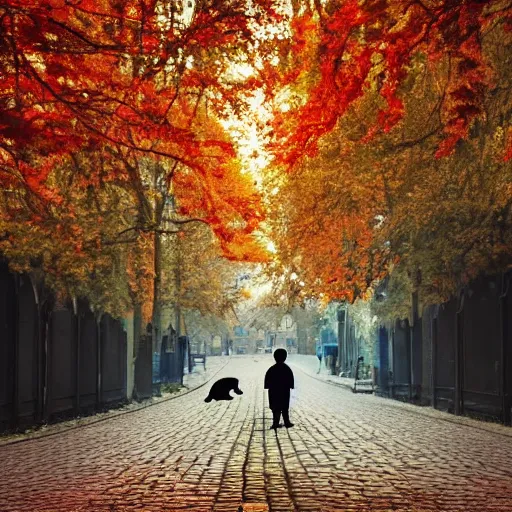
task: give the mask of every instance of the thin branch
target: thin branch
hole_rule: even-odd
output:
[[[437,126],[431,130],[420,137],[413,139],[408,139],[394,144],[384,145],[384,148],[391,151],[400,150],[406,148],[410,148],[415,146],[435,135],[439,133],[442,128],[441,126]]]
[[[162,234],[177,234],[181,231],[177,230],[173,230],[157,229],[151,229],[150,231],[155,233]]]
[[[101,243],[106,246],[113,245],[121,244],[136,243],[139,238],[137,237],[135,238],[134,238],[123,240],[114,240],[102,241]]]
[[[126,49],[118,45],[105,45],[96,43],[86,38],[84,35],[72,28],[67,26],[67,25],[52,18],[49,18],[48,21],[58,26],[64,30],[70,33],[76,37],[92,47],[97,50],[102,49],[122,51]]]
[[[116,239],[120,237],[122,235],[130,231],[136,231],[140,230],[140,227],[138,226],[134,226],[123,230],[116,235]]]
[[[81,111],[71,102],[60,95],[48,84],[43,80],[28,61],[24,55],[23,57],[26,64],[30,70],[31,74],[42,87],[47,90],[58,100],[69,108],[74,113],[78,116],[78,119],[88,131],[95,133],[106,140],[114,144],[143,153],[156,155],[171,158],[189,167],[194,168],[194,165],[186,160],[173,154],[163,151],[156,150],[152,148],[145,148],[121,140],[117,140],[103,132],[85,120]]]
[[[179,219],[173,219],[165,217],[161,220],[168,222],[172,222],[170,223],[181,225],[196,222],[205,223],[203,224],[209,225],[209,223],[204,219],[199,218]]]

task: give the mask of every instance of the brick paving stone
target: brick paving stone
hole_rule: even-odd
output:
[[[268,507],[269,511],[334,512],[338,511],[427,512],[512,512],[512,436],[506,427],[494,426],[491,431],[480,428],[477,423],[445,421],[441,416],[418,414],[413,407],[391,406],[389,400],[367,395],[358,395],[315,379],[295,368],[296,389],[292,394],[291,418],[296,427],[270,432],[271,417],[262,383],[264,373],[272,361],[270,356],[234,356],[217,377],[232,376],[239,378],[243,395],[228,402],[204,403],[207,386],[173,400],[46,437],[1,446],[0,512],[115,512],[146,511],[236,512],[242,503]]]

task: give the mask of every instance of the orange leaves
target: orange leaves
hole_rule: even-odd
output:
[[[318,138],[333,129],[340,116],[344,115],[351,104],[364,93],[363,87],[371,67],[371,49],[362,47],[352,38],[356,29],[362,25],[368,16],[360,10],[357,2],[350,1],[345,3],[321,25],[312,24],[307,15],[303,22],[293,24],[298,30],[299,47],[303,46],[305,39],[318,39],[318,54],[320,78],[317,85],[311,89],[307,103],[299,112],[295,122],[291,128],[292,132],[291,137],[283,130],[277,129],[278,137],[282,138],[277,147],[276,154],[279,161],[290,167],[303,155],[315,154]],[[306,35],[306,31],[319,31],[318,35]],[[314,66],[314,62],[308,62],[304,65]],[[289,130],[289,125],[284,130]]]
[[[142,234],[133,244],[128,254],[126,268],[129,290],[133,304],[145,304],[145,316],[147,322],[152,317],[150,312],[153,302],[153,280],[154,276],[153,263],[153,253],[151,235],[146,234]]]
[[[173,17],[155,0],[117,2],[105,0],[19,2],[8,0],[9,16],[3,16],[0,41],[3,90],[8,92],[0,110],[1,124],[6,137],[12,141],[10,150],[17,154],[29,143],[32,152],[75,151],[99,140],[119,145],[148,154],[178,158],[193,168],[199,157],[213,149],[214,142],[196,137],[193,124],[198,103],[207,88],[220,110],[230,98],[219,74],[226,69],[228,55],[253,37],[248,22],[255,23],[242,1],[236,4],[220,2],[195,11],[188,22],[174,5]],[[257,11],[268,21],[275,14],[269,1],[267,7],[260,6]],[[55,136],[65,139],[51,145]],[[37,108],[37,123],[32,117]]]
[[[301,55],[305,55],[311,48],[315,32],[317,29],[317,24],[310,13],[306,13],[305,15],[291,20],[291,29],[294,35],[291,48],[294,54]]]
[[[252,234],[259,226],[264,217],[263,208],[260,196],[254,191],[252,181],[249,175],[242,174],[239,166],[233,164],[229,165],[224,164],[217,168],[204,167],[204,173],[201,180],[187,172],[177,173],[174,180],[175,188],[181,213],[190,217],[201,217],[210,225],[220,241],[224,253],[227,258],[233,260],[261,262],[266,259],[266,255]]]
[[[272,197],[271,215],[272,237],[278,247],[276,262],[286,271],[291,269],[300,277],[299,288],[292,287],[292,291],[300,298],[320,296],[351,301],[365,293],[375,280],[385,272],[387,261],[387,249],[376,242],[375,214],[384,210],[383,185],[376,171],[369,169],[360,155],[344,148],[342,153],[339,148],[344,144],[343,128],[337,127],[334,133],[325,138],[316,157],[303,159],[292,174],[287,176],[276,195]]]
[[[253,235],[264,216],[262,203],[251,178],[243,174],[236,157],[234,146],[216,119],[237,103],[239,96],[262,85],[258,77],[246,81],[230,77],[232,62],[243,62],[250,67],[256,59],[255,33],[265,24],[278,17],[271,2],[257,1],[249,12],[245,1],[217,1],[198,4],[185,15],[178,2],[162,2],[155,0],[50,0],[28,1],[6,0],[0,23],[0,183],[7,190],[1,213],[2,229],[14,235],[12,246],[0,250],[25,265],[38,264],[58,286],[95,297],[90,301],[104,308],[125,305],[128,297],[135,303],[152,302],[152,280],[157,272],[152,251],[155,233],[166,237],[178,227],[166,225],[170,197],[177,202],[172,214],[185,221],[184,214],[209,224],[221,240],[226,256],[233,260],[263,261],[267,255]],[[33,232],[35,247],[26,242],[29,232]]]
[[[475,34],[463,42],[455,54],[455,63],[457,67],[456,80],[453,80],[447,92],[447,97],[445,109],[445,132],[448,136],[439,146],[436,157],[449,156],[458,140],[467,138],[470,123],[482,113],[485,93],[490,83],[490,68],[482,61],[482,49],[480,39]]]
[[[509,128],[508,133],[507,139],[507,143],[504,156],[503,159],[505,162],[509,162],[512,158],[512,128]]]
[[[140,121],[141,115],[128,106],[126,105],[119,105],[115,111],[115,115],[119,117],[121,121],[130,124],[134,124]]]
[[[467,138],[470,125],[482,115],[483,99],[490,86],[491,65],[481,45],[485,27],[499,19],[504,22],[510,18],[512,9],[492,0],[484,1],[449,1],[430,5],[392,0],[388,1],[328,3],[317,23],[312,22],[310,13],[291,24],[294,42],[289,46],[292,52],[306,48],[308,42],[317,41],[316,65],[313,57],[308,63],[314,83],[309,89],[306,103],[291,114],[296,122],[290,122],[281,130],[281,119],[277,116],[276,129],[278,140],[275,152],[277,160],[290,168],[303,156],[315,154],[318,139],[333,129],[339,119],[346,115],[351,107],[357,108],[359,98],[377,91],[387,106],[377,112],[374,125],[361,141],[368,141],[380,131],[389,132],[404,118],[406,81],[416,72],[411,60],[418,54],[425,54],[429,59],[430,66],[445,67],[448,59],[449,70],[446,74],[445,90],[440,93],[440,110],[446,136],[438,148],[437,157],[448,156],[459,140]],[[303,88],[304,76],[297,80],[297,88]],[[288,85],[289,74],[283,72],[282,79]]]
[[[220,238],[220,243],[223,255],[226,259],[239,262],[262,263],[266,263],[270,260],[269,255],[262,242],[257,239],[252,235],[248,235],[243,233],[236,233],[231,235],[228,242],[222,235]]]

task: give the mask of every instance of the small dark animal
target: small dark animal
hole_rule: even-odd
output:
[[[231,400],[234,398],[229,394],[232,389],[235,393],[239,395],[244,393],[238,388],[239,380],[236,378],[222,378],[215,382],[211,388],[208,396],[206,397],[205,402],[211,402],[213,399],[218,400]]]

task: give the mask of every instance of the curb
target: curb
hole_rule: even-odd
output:
[[[323,379],[315,375],[310,373],[299,366],[293,364],[291,361],[289,362],[303,373],[311,378],[312,378],[320,382],[326,383],[334,386],[342,388],[347,389],[353,392],[355,390],[354,389],[353,385],[347,384],[341,382],[337,382],[333,380],[327,379]]]
[[[80,428],[84,428],[105,421],[112,419],[150,407],[154,406],[179,398],[199,389],[204,386],[209,382],[222,370],[226,367],[229,362],[229,358],[218,370],[203,383],[180,394],[167,397],[155,402],[144,403],[139,406],[129,410],[125,410],[115,411],[110,414],[107,413],[104,417],[94,419],[94,415],[91,416],[91,420],[85,423],[68,426],[53,432],[35,432],[33,435],[28,433],[26,437],[8,440],[3,441],[0,437],[0,449],[5,446],[7,446],[30,441],[35,441],[44,438],[58,435],[73,430]],[[53,425],[59,425],[59,422]]]

